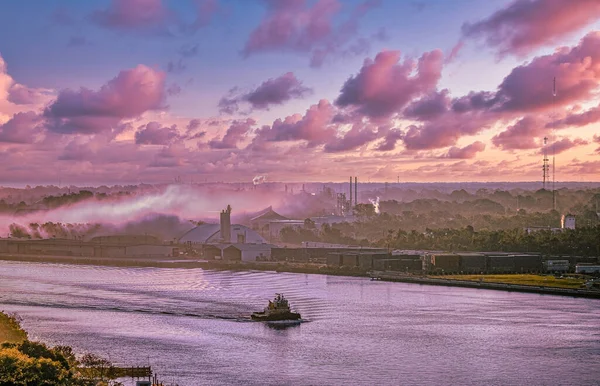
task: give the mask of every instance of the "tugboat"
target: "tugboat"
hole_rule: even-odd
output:
[[[269,301],[268,307],[265,307],[264,311],[251,313],[251,319],[257,321],[276,322],[280,322],[284,321],[288,322],[292,321],[298,323],[301,317],[300,313],[292,312],[290,309],[288,301],[282,294],[276,294],[276,295],[273,301]]]

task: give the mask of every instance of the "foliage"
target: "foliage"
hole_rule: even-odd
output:
[[[22,329],[16,316],[0,312],[0,343],[0,371],[0,386],[10,386],[14,385],[33,386],[43,385],[52,386],[82,386],[121,385],[117,382],[112,381],[111,371],[115,369],[108,360],[93,354],[86,354],[78,361],[70,346],[58,346],[51,348],[42,343],[28,340],[26,332]]]
[[[20,325],[18,316],[13,314],[13,315],[0,312],[0,343],[4,342],[8,342],[17,343],[27,339],[27,335],[26,331],[22,329]]]

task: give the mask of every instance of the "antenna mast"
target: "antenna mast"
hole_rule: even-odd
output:
[[[552,148],[553,157],[552,162],[553,163],[552,168],[553,174],[552,178],[553,178],[552,184],[553,202],[553,210],[556,210],[556,202],[555,179],[555,170],[556,172],[555,165],[555,146],[556,140],[555,131],[553,127],[552,129],[552,135],[553,139]],[[557,94],[556,89],[556,77],[554,77],[553,82],[553,107],[556,107],[556,102],[555,104]]]
[[[548,161],[549,161],[547,153],[547,142],[548,138],[544,136],[543,143],[543,167],[542,165],[543,173],[543,189],[546,190],[546,186],[548,180],[549,183],[549,168]]]

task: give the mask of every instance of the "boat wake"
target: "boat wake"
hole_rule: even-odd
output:
[[[205,319],[211,319],[224,320],[236,322],[252,322],[251,318],[245,314],[229,315],[206,313],[199,313],[183,311],[157,310],[141,308],[129,308],[114,306],[78,305],[58,304],[26,301],[28,302],[10,301],[0,301],[0,305],[18,306],[27,307],[53,308],[58,309],[81,310],[104,311],[126,313],[132,313],[158,315],[164,315],[180,317],[187,317]]]

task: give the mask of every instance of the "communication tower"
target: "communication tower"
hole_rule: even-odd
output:
[[[548,181],[549,183],[549,161],[547,151],[547,142],[548,138],[544,136],[543,143],[543,167],[542,165],[543,173],[543,188],[545,191],[546,187]]]
[[[553,174],[552,179],[553,177],[552,184],[552,192],[553,206],[553,210],[556,210],[556,197],[555,182],[555,178],[556,174],[555,173],[556,169],[555,162],[555,149],[556,137],[554,133],[554,129],[553,128],[552,138],[553,136],[552,151],[552,157],[553,155],[552,164],[552,170]],[[553,104],[554,106],[557,104],[555,103],[557,94],[556,89],[556,77],[554,77],[553,82]]]

